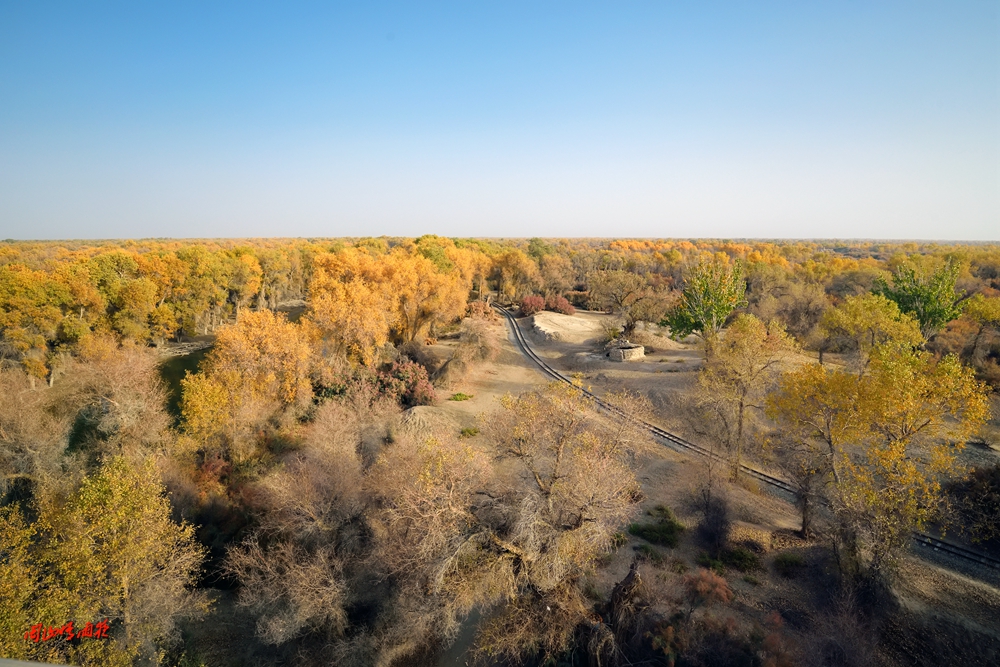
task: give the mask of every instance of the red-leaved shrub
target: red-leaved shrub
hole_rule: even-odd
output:
[[[415,362],[408,361],[403,363],[395,362],[387,372],[379,373],[379,382],[383,394],[394,398],[407,407],[432,404],[436,398],[434,390],[425,367]]]
[[[540,296],[528,296],[521,301],[520,308],[520,314],[523,316],[527,316],[532,315],[544,309],[545,307],[545,299]]]
[[[571,315],[575,314],[575,308],[564,296],[554,296],[548,298],[544,307],[548,310],[567,315]]]

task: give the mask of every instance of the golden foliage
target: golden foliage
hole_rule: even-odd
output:
[[[205,359],[201,372],[188,375],[182,382],[182,397],[181,408],[186,431],[209,449],[220,447],[238,460],[250,455],[250,436],[278,410],[306,405],[312,394],[310,378],[313,356],[308,329],[268,310],[245,314],[237,323],[220,329],[215,346]]]
[[[314,260],[315,269],[310,288],[310,317],[336,353],[350,356],[368,366],[376,360],[378,350],[388,342],[390,335],[403,342],[414,341],[430,328],[456,319],[464,313],[471,282],[478,270],[466,251],[450,248],[449,256],[454,256],[459,270],[440,271],[434,262],[420,254],[401,249],[377,256],[356,248],[347,248],[338,252],[319,256]],[[441,259],[451,262],[444,254]]]
[[[751,426],[751,410],[761,402],[780,364],[796,346],[794,341],[777,321],[766,324],[751,315],[744,314],[737,317],[723,336],[710,338],[706,343],[711,347],[707,362],[698,377],[700,406],[709,411],[722,427],[723,443],[728,453],[732,480],[738,478],[748,434]]]
[[[0,597],[0,627],[17,631],[0,635],[0,650],[6,656],[94,665],[131,665],[135,656],[155,657],[158,642],[170,638],[177,616],[206,609],[204,602],[191,590],[203,557],[202,549],[195,544],[191,526],[171,522],[170,508],[152,461],[134,464],[121,457],[110,460],[64,501],[49,497],[39,503],[37,523],[29,525],[15,506],[0,509],[0,554],[4,554],[2,586],[14,585],[18,591]],[[22,635],[33,623],[60,626],[72,619],[78,623],[109,618],[114,629],[110,641],[84,641],[77,646],[60,640],[37,644],[24,641]]]
[[[866,374],[859,376],[809,365],[785,375],[780,389],[769,397],[768,412],[801,443],[812,443],[810,464],[818,475],[828,476],[833,483],[832,499],[838,516],[843,564],[850,572],[863,565],[873,572],[890,571],[898,554],[908,541],[910,531],[921,528],[936,514],[941,496],[942,477],[954,472],[956,451],[985,422],[989,413],[986,387],[954,357],[938,358],[905,345],[887,343],[874,346]]]
[[[847,340],[857,356],[856,365],[861,372],[866,367],[873,349],[878,345],[893,341],[902,345],[916,346],[922,344],[924,339],[919,326],[915,319],[901,312],[896,304],[883,296],[875,294],[865,294],[846,298],[844,303],[827,311],[821,322],[821,327],[830,338]]]
[[[268,310],[248,314],[235,324],[221,329],[211,352],[206,359],[206,371],[210,374],[233,374],[254,393],[273,398],[287,405],[307,397],[310,391],[309,372],[312,350],[303,328]]]
[[[350,247],[338,253],[320,255],[314,261],[314,274],[310,285],[309,316],[333,347],[336,353],[349,355],[370,366],[375,360],[378,350],[387,343],[391,327],[397,322],[398,314],[392,292],[387,287],[388,278],[383,259]]]

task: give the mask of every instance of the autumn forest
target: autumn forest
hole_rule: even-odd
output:
[[[913,535],[931,536],[1000,559],[1000,249],[997,245],[875,242],[555,239],[451,239],[431,235],[412,238],[0,242],[0,657],[79,665],[668,665],[676,667],[947,664],[998,664],[997,570],[926,556]],[[641,360],[615,363],[607,354],[625,343],[645,349]],[[673,448],[650,425],[697,445],[699,452]],[[551,373],[520,349],[516,330]]]

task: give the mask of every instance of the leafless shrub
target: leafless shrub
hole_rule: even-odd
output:
[[[399,350],[402,357],[404,357],[421,365],[427,370],[428,374],[433,376],[441,368],[442,360],[426,345],[417,341],[410,341],[400,346]]]
[[[487,319],[471,317],[463,320],[458,345],[452,357],[439,370],[434,379],[437,386],[449,386],[462,380],[475,364],[494,361],[499,355],[501,351],[499,330],[495,323]]]
[[[811,634],[808,653],[814,657],[815,664],[821,667],[869,667],[875,664],[877,634],[866,623],[854,596],[849,592],[844,592],[837,601],[833,610],[819,617],[815,631]]]
[[[0,499],[17,484],[35,485],[52,479],[59,474],[62,456],[71,422],[69,415],[54,415],[48,408],[52,396],[45,390],[32,390],[28,376],[22,369],[0,369],[0,395],[4,396],[0,403]]]
[[[120,345],[111,338],[95,337],[82,349],[78,359],[68,361],[65,376],[53,386],[53,404],[58,414],[75,419],[83,413],[92,426],[92,432],[108,452],[141,453],[136,449],[146,450],[163,447],[167,442],[165,438],[171,421],[165,410],[166,394],[157,367],[160,360],[152,351],[130,343]]]
[[[487,301],[475,301],[468,304],[467,313],[469,318],[483,320],[491,322],[499,322],[500,317]]]
[[[636,559],[631,565],[628,574],[613,587],[604,615],[607,620],[607,624],[612,630],[613,646],[618,651],[634,642],[641,634],[642,616],[649,605],[647,597],[648,592],[639,571],[639,563]],[[608,649],[612,644],[605,644]],[[611,659],[618,658],[615,654]]]
[[[703,515],[696,528],[696,534],[699,540],[712,556],[717,557],[725,547],[728,541],[731,525],[731,516],[728,498],[724,495],[717,492],[709,497],[703,509]]]
[[[275,547],[265,550],[258,543],[251,541],[231,551],[226,566],[242,583],[239,599],[240,605],[249,608],[258,616],[257,633],[266,643],[279,644],[298,636],[308,628],[321,628],[335,634],[341,633],[346,625],[345,603],[347,599],[341,563],[329,549],[320,549],[310,553],[291,543],[278,543]]]
[[[347,625],[348,582],[344,564],[366,555],[371,539],[365,516],[366,504],[363,475],[364,431],[399,413],[397,409],[363,395],[351,395],[340,401],[330,401],[321,406],[305,432],[302,448],[284,457],[283,465],[259,481],[253,488],[258,514],[258,529],[241,544],[229,550],[225,565],[226,571],[241,582],[239,602],[258,616],[258,634],[267,643],[280,644],[309,631],[321,631],[337,637]]]
[[[499,354],[500,348],[498,327],[486,320],[469,318],[463,321],[458,347],[455,353],[456,357],[471,362],[494,361]]]
[[[539,654],[550,656],[568,650],[579,623],[590,615],[589,606],[577,587],[570,585],[561,585],[542,594],[537,593],[518,596],[507,605],[499,615],[491,618],[481,626],[477,641],[477,653],[480,658],[514,659]]]
[[[602,345],[603,344],[613,341],[622,335],[622,324],[618,321],[612,318],[606,318],[601,320],[600,326],[601,334],[599,341]]]
[[[656,450],[656,444],[645,425],[654,415],[653,403],[643,394],[625,389],[606,393],[603,400],[615,409],[615,413],[609,417],[609,427],[611,431],[611,441],[615,447],[620,447],[634,455],[648,453]]]

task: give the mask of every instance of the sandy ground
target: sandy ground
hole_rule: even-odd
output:
[[[599,336],[602,332],[602,323],[609,323],[614,322],[610,317],[595,313],[581,313],[571,316],[543,310],[527,319],[528,327],[535,337],[543,341],[562,341],[575,344],[583,344]]]
[[[833,607],[824,586],[834,579],[835,566],[822,540],[808,543],[798,538],[799,517],[795,507],[748,482],[741,486],[727,486],[738,531],[764,537],[766,549],[761,555],[762,570],[746,574],[728,570],[726,576],[735,595],[730,609],[740,623],[760,623],[769,611],[779,611],[791,635],[811,633]],[[519,321],[535,351],[551,365],[564,372],[577,374],[596,393],[626,387],[649,395],[658,411],[657,421],[671,426],[670,406],[677,393],[691,391],[702,363],[702,352],[695,338],[679,343],[661,335],[656,326],[642,330],[633,338],[647,346],[647,357],[638,362],[612,362],[604,356],[601,342],[609,316],[585,311],[573,316],[545,312]],[[1000,638],[1000,581],[984,571],[954,572],[947,561],[913,555],[905,558],[898,595],[906,613],[919,620],[944,615],[952,622],[975,631],[978,641]],[[508,332],[498,362],[477,367],[453,389],[475,396],[466,402],[441,401],[429,410],[449,419],[457,429],[475,425],[477,415],[494,407],[496,397],[536,387],[545,382],[544,377],[518,353]],[[645,513],[658,505],[670,506],[681,522],[693,530],[699,518],[695,502],[697,488],[706,475],[703,461],[663,447],[637,461],[637,474],[645,496],[636,519],[642,521]],[[669,598],[683,572],[697,568],[696,558],[702,551],[688,532],[676,549],[656,548],[665,557],[659,568],[647,563],[642,570],[646,583]],[[592,575],[591,583],[597,592],[606,596],[617,581],[624,577],[642,540],[630,536],[629,542]],[[777,554],[790,551],[801,555],[806,563],[803,573],[791,579],[779,576],[772,565]],[[880,649],[879,665],[903,665],[911,662],[903,640],[898,648]],[[997,452],[968,447],[976,464],[990,459]],[[798,354],[789,359],[789,366],[816,360],[812,354]]]

